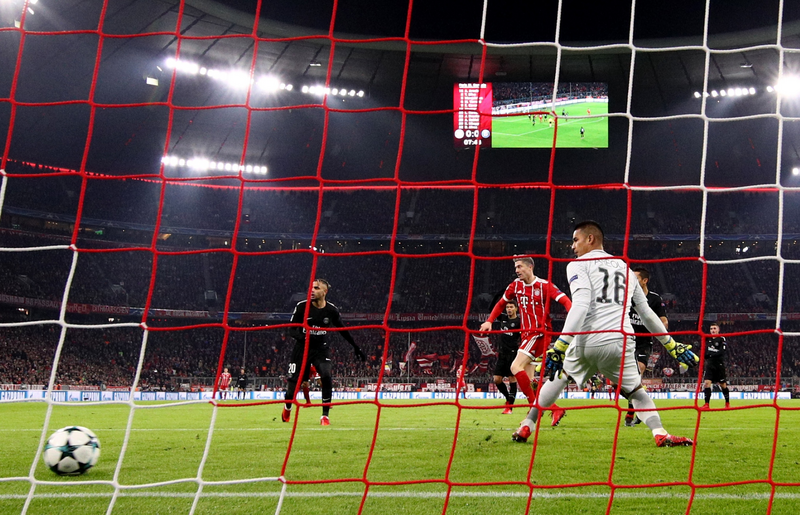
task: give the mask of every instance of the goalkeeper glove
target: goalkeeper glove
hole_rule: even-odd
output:
[[[671,338],[666,344],[663,344],[664,348],[668,351],[670,355],[681,363],[688,366],[694,366],[699,362],[699,358],[695,353],[690,350],[692,346],[676,342],[674,339]]]
[[[560,378],[560,373],[563,368],[563,363],[566,351],[569,345],[567,342],[559,338],[551,349],[548,349],[546,355],[546,373],[548,374],[551,381],[555,379],[557,373]]]
[[[358,347],[357,346],[353,348],[356,355],[361,362],[366,361],[367,357],[365,353]]]

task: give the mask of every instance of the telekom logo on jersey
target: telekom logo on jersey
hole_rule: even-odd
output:
[[[518,301],[523,309],[526,308],[531,301],[528,295],[518,295]],[[533,288],[533,294],[536,298],[541,296],[541,292],[539,288]]]

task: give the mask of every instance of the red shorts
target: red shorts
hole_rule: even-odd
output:
[[[548,345],[547,339],[540,333],[524,333],[522,336],[522,340],[518,349],[532,359],[545,355]]]

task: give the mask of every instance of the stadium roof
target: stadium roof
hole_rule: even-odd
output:
[[[328,106],[342,110],[399,106],[407,47],[402,38],[408,11],[408,1],[339,0],[334,26],[335,46],[328,37],[333,1],[287,0],[264,2],[258,24],[258,43],[251,37],[257,2],[251,0],[144,0],[120,1],[38,0],[23,21],[27,34],[14,100],[29,103],[84,101],[89,97],[99,40],[96,30],[105,6],[102,47],[94,99],[99,104],[136,105],[98,110],[87,170],[110,173],[130,173],[157,168],[170,118],[166,106],[139,107],[142,102],[168,102],[172,72],[165,64],[170,57],[209,70],[248,72],[255,52],[254,77],[274,76],[277,83],[293,84],[293,92],[264,93],[254,86],[251,107],[287,107],[320,101],[300,92],[302,86],[323,85],[330,68],[330,87],[365,92],[365,96],[330,99]],[[712,1],[708,17],[710,57],[702,50],[705,1],[668,2],[638,2],[634,27],[635,55],[626,44],[630,30],[630,4],[564,1],[560,20],[561,82],[609,82],[612,112],[625,112],[631,62],[635,63],[631,112],[635,117],[699,113],[701,102],[691,96],[704,88],[704,73],[708,65],[708,89],[744,86],[763,90],[777,81],[781,54],[777,45],[778,2]],[[482,0],[415,2],[409,26],[410,50],[404,108],[421,111],[452,109],[452,83],[480,79],[482,46],[475,41],[481,34]],[[487,60],[482,74],[487,81],[552,81],[556,71],[556,1],[529,3],[488,1],[486,20]],[[247,88],[223,87],[204,75],[178,72],[172,102],[183,109],[174,111],[170,152],[188,156],[200,153],[238,161],[248,121],[246,108],[207,111],[188,108],[216,105],[244,105]],[[90,110],[84,102],[50,107],[18,107],[10,158],[73,168],[80,167]],[[3,2],[0,41],[0,98],[8,98],[21,34],[12,28],[21,11],[21,0]],[[270,164],[271,135],[281,115],[256,111],[250,120],[250,142],[246,162]],[[782,14],[781,43],[785,48],[800,48],[800,6],[787,1]],[[759,96],[740,103],[734,111],[708,106],[711,117],[775,113],[774,97]],[[366,115],[394,128],[400,120],[396,111]],[[0,134],[6,135],[11,105],[0,101]],[[800,69],[797,54],[786,52],[784,73]],[[624,152],[627,130],[611,145]],[[667,45],[692,47],[670,51],[646,51]],[[174,32],[180,18],[180,53]],[[538,43],[532,46],[508,46],[522,41]],[[58,35],[40,33],[65,30],[76,32]],[[441,39],[460,40],[446,44],[430,44]],[[746,130],[763,133],[757,123]],[[586,48],[602,44],[617,44],[606,48]],[[362,41],[372,38],[396,38],[392,40]],[[316,122],[323,118],[307,113]]]

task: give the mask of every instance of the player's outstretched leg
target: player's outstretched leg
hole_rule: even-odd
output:
[[[539,403],[542,408],[547,408],[553,405],[566,387],[568,383],[568,377],[563,373],[561,378],[557,378],[553,381],[547,380],[542,386],[539,391]],[[512,440],[522,443],[526,442],[536,425],[539,415],[539,409],[536,407],[532,407],[525,418],[522,422],[520,428],[512,434]]]
[[[691,439],[670,434],[664,429],[659,415],[652,400],[641,385],[627,396],[633,403],[634,407],[637,411],[638,416],[651,430],[655,440],[657,447],[691,446],[695,443]]]

